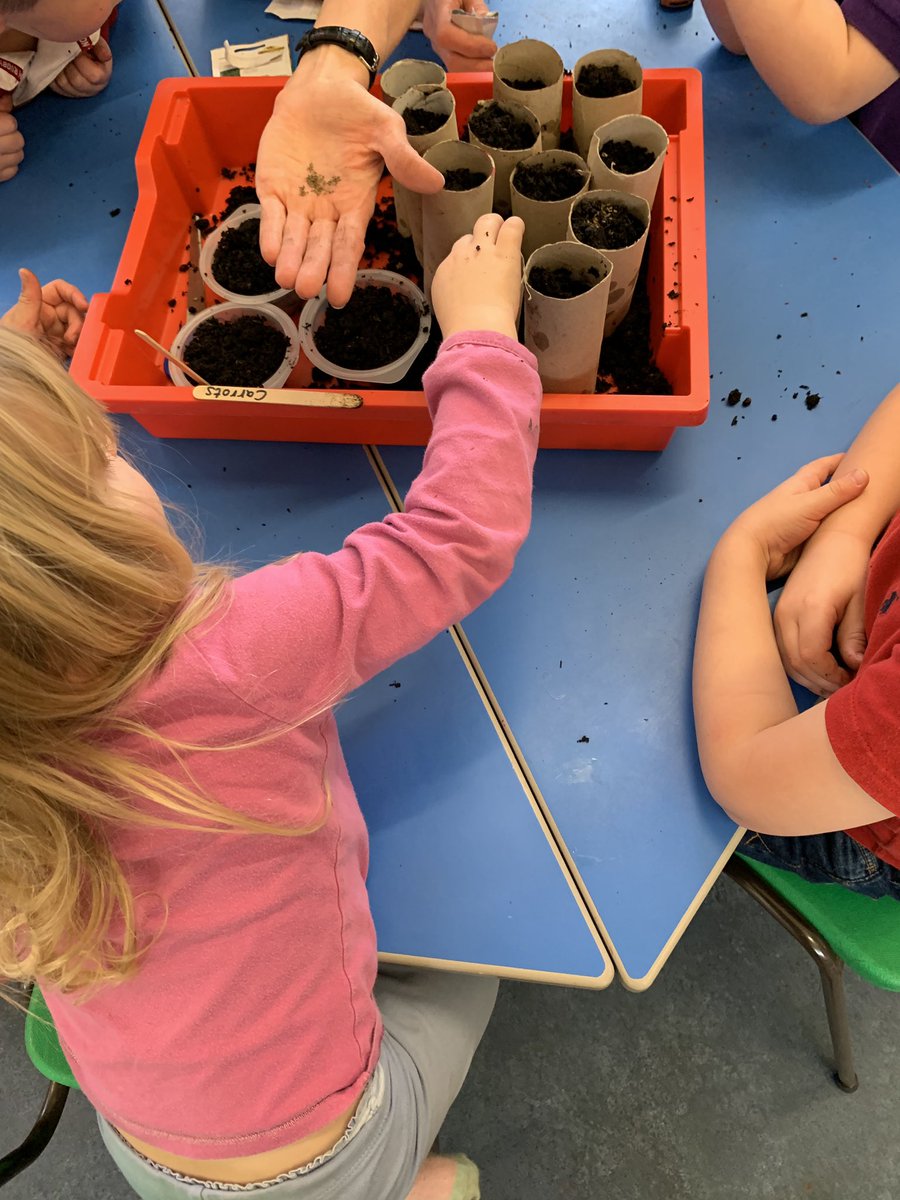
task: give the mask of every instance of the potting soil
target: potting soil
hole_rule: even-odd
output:
[[[259,247],[260,218],[250,218],[236,228],[227,229],[223,232],[212,260],[212,272],[216,280],[227,290],[241,295],[252,296],[262,295],[278,290],[274,269],[263,259]]]
[[[415,136],[433,132],[441,127],[448,119],[447,114],[423,108],[408,108],[402,113],[408,134]]]
[[[579,240],[599,249],[622,249],[640,240],[646,225],[628,208],[624,205],[592,197],[576,204],[571,217],[573,231]]]
[[[486,181],[487,177],[486,173],[474,171],[466,168],[456,168],[444,172],[444,188],[448,191],[467,191],[479,186]]]
[[[588,98],[607,98],[627,93],[636,90],[635,82],[616,64],[588,64],[581,69],[575,82],[576,90]]]
[[[571,299],[587,292],[600,281],[600,273],[594,266],[580,271],[564,266],[552,268],[536,266],[531,269],[528,278],[528,283],[533,289],[550,298]]]
[[[601,159],[607,167],[622,174],[635,174],[643,172],[653,165],[656,157],[654,153],[645,147],[635,144],[629,140],[620,140],[612,139],[600,146],[599,155]]]
[[[483,144],[495,149],[514,150],[526,149],[532,146],[536,139],[534,131],[528,122],[502,107],[497,101],[488,101],[475,106],[469,121],[469,127]]]
[[[322,355],[335,365],[356,370],[375,369],[398,359],[407,351],[419,333],[420,320],[418,311],[405,296],[393,293],[387,286],[362,286],[355,289],[348,304],[342,309],[329,308],[322,325],[313,335],[316,346]]]
[[[513,89],[520,90],[539,90],[550,85],[543,80],[534,78],[530,79],[520,79],[518,80],[503,78],[502,82]]]
[[[289,342],[285,334],[275,327],[264,316],[243,316],[231,321],[209,319],[199,324],[183,354],[185,363],[213,385],[225,385],[239,387],[260,387],[281,367]]]
[[[574,162],[563,162],[554,164],[520,164],[516,167],[513,182],[516,189],[524,196],[537,201],[557,201],[574,196],[581,190],[587,175],[587,169],[581,170]]]

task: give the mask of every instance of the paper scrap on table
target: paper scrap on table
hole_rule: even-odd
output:
[[[233,44],[226,41],[223,47],[214,48],[210,51],[213,77],[228,77],[290,76],[293,69],[288,35],[284,34],[257,42],[244,44]]]
[[[271,0],[264,11],[281,19],[290,20],[294,19],[314,21],[318,18],[323,0]],[[416,20],[409,27],[414,30],[422,30],[421,21]]]

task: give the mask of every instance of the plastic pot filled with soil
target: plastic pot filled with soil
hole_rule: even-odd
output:
[[[428,339],[432,321],[430,308],[421,290],[404,277],[388,271],[365,270],[358,272],[356,285],[347,305],[341,309],[330,308],[323,293],[307,302],[301,313],[299,330],[302,349],[312,364],[329,375],[340,379],[386,384],[396,383],[407,373]]]
[[[404,59],[395,63],[384,72],[380,78],[382,97],[389,106],[393,106],[397,99],[412,87],[423,84],[446,87],[446,73],[439,63],[426,60]]]
[[[547,43],[532,39],[524,39],[501,47],[494,58],[493,69],[493,99],[523,103],[537,116],[540,123],[542,150],[553,149],[559,147],[562,100],[563,62],[556,50]]]
[[[229,302],[247,304],[274,304],[287,309],[299,307],[298,300],[292,289],[280,288],[275,279],[274,269],[263,258],[259,249],[259,234],[261,209],[259,204],[247,204],[240,207],[208,234],[202,248],[199,261],[200,274],[206,285],[215,295]]]
[[[526,259],[539,247],[548,243],[567,240],[569,211],[575,198],[587,191],[590,185],[590,172],[584,160],[575,153],[561,150],[548,150],[528,157],[516,165],[511,177],[511,212],[524,220],[523,254]]]
[[[650,207],[643,198],[615,190],[596,189],[587,192],[575,201],[570,212],[568,240],[586,243],[601,251],[613,264],[605,327],[605,334],[612,332],[626,315],[629,309],[647,241],[650,222]]]
[[[299,358],[300,341],[297,327],[282,310],[271,305],[254,305],[226,303],[205,310],[189,319],[179,332],[171,346],[172,352],[212,385],[219,386],[279,388],[283,386]],[[169,363],[170,378],[176,386],[191,387],[196,385],[173,363]]]
[[[640,114],[629,114],[615,118],[594,131],[588,158],[593,188],[619,190],[643,197],[652,208],[662,170],[669,139],[665,129],[651,118]]]
[[[455,97],[448,89],[429,84],[412,86],[394,103],[394,108],[404,120],[410,145],[421,155],[433,146],[446,141],[459,140],[455,112]],[[417,258],[423,262],[421,195],[392,180],[398,229],[403,235],[412,237]]]
[[[477,218],[493,210],[494,162],[484,150],[467,142],[447,141],[425,151],[424,159],[444,174],[444,187],[441,191],[421,197],[423,229],[425,295],[430,299],[431,280],[437,267],[449,253],[458,238],[471,232]]]
[[[511,212],[510,189],[510,176],[518,162],[542,149],[540,123],[536,115],[521,102],[490,100],[477,102],[471,114],[468,125],[469,141],[486,151],[495,162],[494,209],[505,216]]]
[[[620,49],[595,50],[577,60],[573,71],[573,132],[579,153],[587,159],[593,133],[600,126],[616,117],[630,113],[641,113],[642,107],[643,72],[640,63],[635,57]]]
[[[558,242],[541,247],[530,256],[525,269],[524,344],[535,354],[544,391],[552,393],[591,393],[595,390],[612,269],[610,261],[598,250],[577,242]]]

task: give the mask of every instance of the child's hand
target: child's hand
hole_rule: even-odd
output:
[[[521,245],[525,225],[519,217],[511,217],[505,221],[497,214],[486,214],[478,219],[472,235],[465,235],[456,242],[447,258],[439,266],[432,282],[432,304],[445,339],[460,331],[496,331],[516,339],[522,284]]]
[[[767,579],[777,579],[788,573],[797,562],[801,548],[830,513],[858,497],[868,484],[868,473],[859,469],[832,479],[843,455],[839,454],[818,459],[806,465],[787,480],[750,507],[733,522],[726,534],[727,538],[740,537],[752,539],[762,552]]]
[[[84,51],[71,61],[49,86],[53,91],[69,98],[86,98],[96,95],[107,86],[112,73],[112,53],[106,41],[101,36],[91,50],[97,61]]]
[[[842,668],[831,652],[835,636],[840,656],[851,672],[855,672],[861,664],[866,645],[864,613],[865,586],[871,550],[866,541],[847,531],[829,529],[826,525],[808,542],[787,582],[774,614],[775,635],[785,670],[796,681],[819,695],[828,696],[849,681],[851,675]]]
[[[70,355],[78,339],[88,305],[86,298],[74,285],[58,278],[42,288],[35,275],[27,269],[20,269],[21,291],[17,304],[0,318],[1,325],[40,340],[63,359]]]
[[[24,156],[24,139],[18,128],[16,119],[12,113],[12,95],[8,92],[0,92],[0,183],[10,179],[17,173]]]

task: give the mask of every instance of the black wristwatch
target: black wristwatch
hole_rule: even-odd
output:
[[[374,83],[380,64],[379,56],[370,40],[360,31],[340,26],[325,26],[311,28],[303,37],[298,46],[299,56],[320,45],[329,44],[337,45],[359,58],[369,71],[369,88]]]

